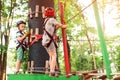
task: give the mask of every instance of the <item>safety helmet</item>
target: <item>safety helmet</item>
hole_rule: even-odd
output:
[[[45,10],[45,16],[50,17],[54,17],[55,15],[54,9],[51,7],[47,7]]]
[[[22,21],[18,21],[16,25],[17,27],[21,24],[26,24],[26,22],[25,22],[21,20]]]

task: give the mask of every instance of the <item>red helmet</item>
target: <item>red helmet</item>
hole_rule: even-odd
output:
[[[50,7],[49,7],[45,9],[45,16],[50,17],[54,17],[55,15],[54,9]]]

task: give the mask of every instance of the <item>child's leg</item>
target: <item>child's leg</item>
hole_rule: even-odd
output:
[[[55,50],[53,51],[49,51],[50,59],[50,72],[55,72],[56,59],[56,51]]]
[[[51,65],[52,63],[51,68],[51,72],[55,72],[56,60],[56,53],[53,53],[52,58],[52,60]]]
[[[21,45],[17,50],[17,55],[16,68],[16,72],[18,72],[20,70],[21,62],[23,59],[24,54],[23,53],[23,49]]]
[[[47,52],[49,53],[49,61],[50,71],[51,69],[52,57],[51,52]]]
[[[19,72],[21,64],[21,61],[19,60],[17,60],[16,65],[16,72]]]

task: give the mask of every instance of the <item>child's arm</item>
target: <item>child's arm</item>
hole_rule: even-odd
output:
[[[61,28],[59,27],[63,28],[67,28],[67,25],[64,25],[60,23],[56,25],[56,29]]]
[[[24,39],[25,39],[26,36],[24,35],[22,36],[18,36],[18,41],[20,41],[20,42]]]
[[[20,42],[27,37],[27,36],[31,33],[27,32],[22,36],[18,36],[18,41],[20,41]]]

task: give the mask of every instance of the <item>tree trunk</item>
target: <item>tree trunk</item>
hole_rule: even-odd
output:
[[[33,36],[39,35],[39,36],[43,34],[43,25],[42,27],[44,20],[44,18],[42,16],[42,9],[40,9],[44,6],[45,7],[54,7],[54,0],[29,0],[28,4],[29,8],[29,14],[28,18],[29,22],[28,20],[29,27],[31,34],[30,42],[31,44],[34,40],[34,37]],[[43,39],[39,39],[39,40],[33,43],[29,48],[30,49],[29,52],[29,59],[30,61],[34,61],[34,66],[32,67],[45,67],[45,63],[47,59],[48,61],[49,57],[49,56],[45,49],[42,45],[41,40]]]
[[[93,64],[93,69],[96,70],[96,62],[94,54],[95,54],[94,49],[94,39],[92,43],[91,40],[88,34],[87,27],[86,25],[85,26],[85,33],[90,46],[90,52],[92,56]],[[85,24],[86,24],[85,21],[84,17],[83,16],[84,25]]]
[[[3,54],[3,63],[2,70],[4,71],[2,71],[4,75],[3,74],[3,79],[1,80],[6,80],[6,72],[7,60],[7,53],[9,41],[9,36],[7,35],[3,36],[5,37],[5,47],[6,45],[5,52]],[[10,30],[9,29],[9,31],[10,31]]]
[[[0,39],[1,37],[0,42],[0,46],[2,46],[2,39],[1,36],[2,38],[1,26],[1,11],[2,7],[1,4],[1,0],[0,1]],[[2,68],[1,70],[2,64],[2,48],[0,48],[0,80],[2,79]]]

